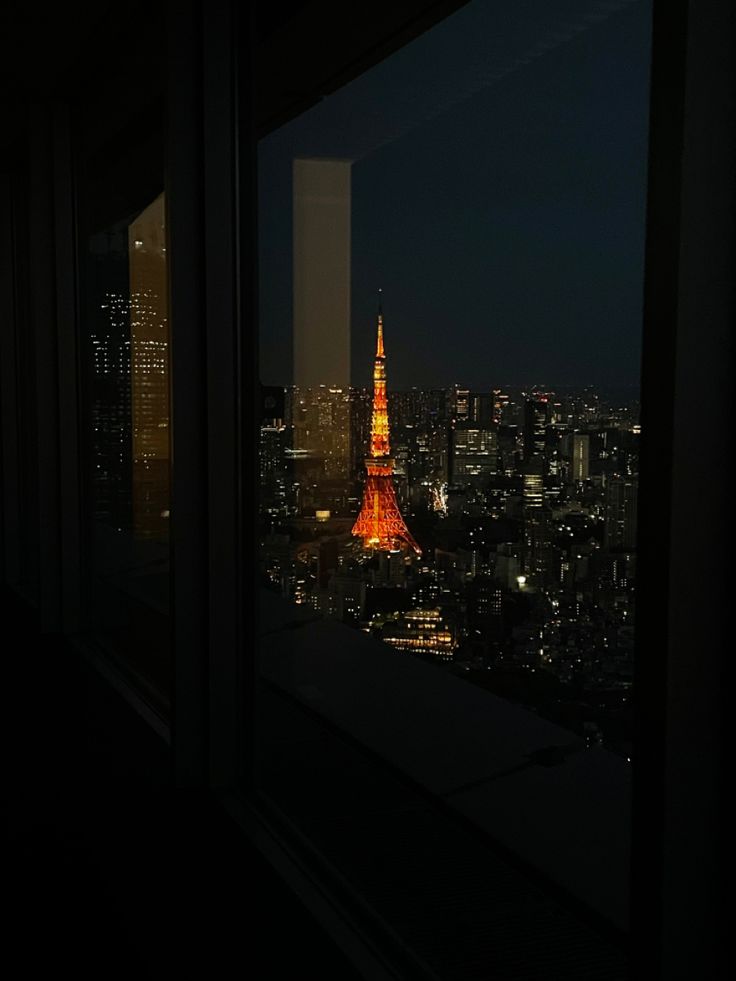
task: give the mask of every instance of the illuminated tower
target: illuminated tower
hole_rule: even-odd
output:
[[[377,345],[374,369],[374,392],[372,414],[370,456],[365,459],[367,475],[364,487],[361,511],[352,529],[352,535],[362,538],[364,547],[369,549],[390,550],[406,546],[419,554],[420,550],[410,533],[399,510],[392,479],[394,462],[390,455],[382,310],[379,304],[377,335]]]

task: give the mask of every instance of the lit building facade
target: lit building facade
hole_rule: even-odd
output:
[[[135,536],[140,539],[164,541],[168,540],[170,491],[169,373],[169,331],[164,198],[162,193],[129,227],[130,327],[131,352],[130,356],[133,452],[133,512]]]
[[[544,480],[542,475],[544,461],[540,455],[534,455],[525,466],[523,478],[523,518],[524,540],[524,572],[530,576],[535,584],[540,584],[544,581],[549,555],[549,529],[548,514],[545,505]]]
[[[631,550],[636,549],[638,481],[634,479],[613,478],[609,480],[606,486],[605,511],[605,527],[604,544],[608,550]]]
[[[586,433],[568,433],[563,434],[560,440],[560,450],[566,463],[568,480],[571,483],[578,483],[587,481],[590,477],[590,435]]]
[[[544,454],[546,441],[546,428],[550,420],[550,403],[547,395],[535,394],[526,400],[524,406],[524,455],[525,461],[538,454]]]
[[[451,466],[451,478],[453,483],[457,485],[469,484],[476,485],[486,482],[497,473],[498,442],[496,429],[492,425],[482,428],[473,424],[457,424],[451,434],[452,461]]]
[[[571,474],[573,481],[578,482],[588,481],[590,475],[589,464],[589,447],[590,439],[588,434],[578,434],[572,434],[571,459]]]
[[[92,496],[95,518],[105,524],[128,528],[132,525],[132,437],[130,350],[130,297],[121,287],[120,292],[104,291],[97,305],[98,318],[91,336],[91,367],[90,390],[92,425],[92,452],[97,463],[92,476],[93,483]]]
[[[383,641],[396,648],[413,654],[444,658],[451,658],[457,645],[455,633],[439,608],[410,610],[398,619],[389,621],[384,625],[381,634]]]

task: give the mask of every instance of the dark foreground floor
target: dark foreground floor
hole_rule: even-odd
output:
[[[205,796],[168,787],[166,750],[160,740],[86,664],[57,640],[40,638],[26,610],[5,593],[0,604],[2,619],[2,789],[0,800],[6,829],[2,837],[3,959],[5,977],[42,978],[68,974],[75,979],[232,978],[282,979],[294,976],[351,980],[358,977],[341,953],[230,820]]]

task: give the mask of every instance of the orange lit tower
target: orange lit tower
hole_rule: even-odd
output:
[[[353,535],[362,538],[364,547],[368,549],[389,550],[405,547],[420,553],[419,547],[412,537],[400,512],[392,479],[394,462],[390,455],[382,308],[379,304],[377,334],[377,346],[374,367],[374,391],[372,417],[370,455],[365,460],[367,475],[363,493],[362,507],[352,530]]]

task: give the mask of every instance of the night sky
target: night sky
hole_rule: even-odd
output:
[[[637,385],[639,374],[643,266],[651,7],[649,0],[516,0],[512,3],[476,0],[260,144],[261,373],[264,384],[290,383],[292,314],[291,167],[295,155],[352,158],[352,382],[358,386],[371,383],[377,288],[383,289],[389,389],[445,386],[458,382],[483,391],[497,385]]]

